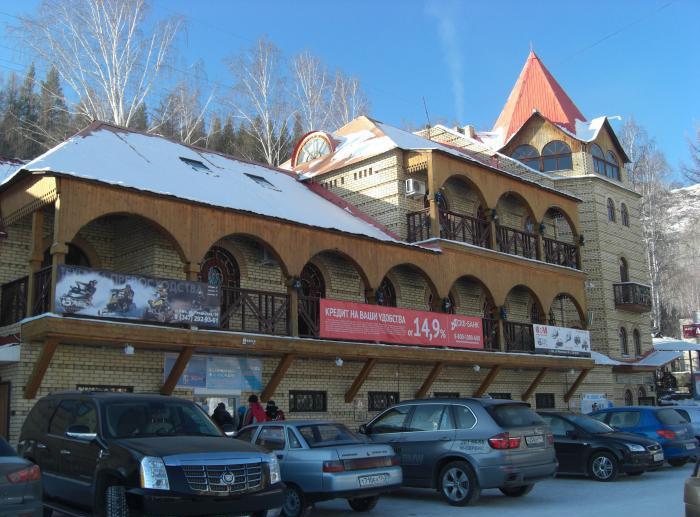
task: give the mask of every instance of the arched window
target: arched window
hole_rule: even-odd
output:
[[[307,263],[303,269],[300,276],[301,286],[301,290],[300,294],[303,296],[313,298],[321,298],[325,297],[325,281],[321,272],[318,267],[311,263]]]
[[[624,327],[620,327],[619,331],[619,335],[620,349],[623,356],[628,356],[629,354],[628,342],[626,329]]]
[[[206,254],[200,268],[200,280],[214,286],[225,288],[234,288],[240,286],[240,269],[233,255],[225,249],[220,247],[214,246]]]
[[[630,406],[634,405],[633,395],[631,390],[627,389],[624,394],[624,398],[625,406]]]
[[[629,215],[627,207],[625,203],[621,203],[620,211],[621,213],[621,221],[623,226],[629,227]]]
[[[641,337],[640,333],[638,329],[634,329],[633,334],[633,339],[635,354],[638,357],[642,355]]]
[[[395,289],[392,282],[385,276],[377,290],[376,297],[376,301],[378,305],[393,307],[397,306],[396,294]]]
[[[542,170],[545,172],[549,171],[566,170],[573,168],[571,149],[565,142],[558,140],[550,141],[543,149],[542,154]]]
[[[601,148],[596,144],[591,144],[591,152],[593,159],[594,168],[594,172],[601,175],[606,175],[606,163],[605,156]]]
[[[307,263],[302,270],[300,277],[301,286],[299,292],[299,299],[298,330],[300,336],[318,336],[318,329],[320,321],[320,299],[325,297],[325,282],[321,272],[313,263]]]
[[[621,257],[619,260],[620,282],[629,282],[629,276],[628,265],[626,259]]]
[[[68,251],[63,262],[67,265],[87,267],[92,267],[89,259],[82,249],[72,243],[68,243]],[[41,267],[44,268],[52,265],[52,256],[51,257],[50,247],[45,250]]]
[[[540,158],[537,149],[532,146],[528,145],[519,145],[514,151],[511,156],[511,157],[532,168],[536,170],[540,170]]]
[[[643,399],[647,397],[646,389],[642,386],[639,386],[638,389],[638,398],[639,404],[642,404]]]
[[[544,319],[541,311],[537,303],[538,302],[533,301],[530,307],[530,319],[532,324],[542,324]]]
[[[614,201],[610,198],[608,198],[607,203],[607,207],[608,217],[609,221],[614,222],[616,221],[616,213]]]
[[[456,314],[456,304],[455,299],[451,291],[448,296],[447,302],[450,306],[446,306],[446,302],[443,298],[438,305],[439,306],[434,306],[434,297],[431,291],[428,298],[428,310],[432,312],[444,312],[450,314]]]
[[[613,179],[620,181],[620,171],[619,164],[617,158],[614,153],[609,150],[607,154],[606,171],[606,176]]]

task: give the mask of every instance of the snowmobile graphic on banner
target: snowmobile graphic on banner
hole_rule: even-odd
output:
[[[131,275],[74,266],[61,265],[58,269],[55,306],[58,313],[117,319],[155,321],[162,323],[181,323],[209,327],[219,327],[220,297],[219,288],[205,283]]]

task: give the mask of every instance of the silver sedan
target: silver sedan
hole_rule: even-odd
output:
[[[42,517],[43,513],[42,504],[42,492],[41,475],[39,467],[24,459],[19,457],[15,450],[0,436],[0,516]]]
[[[237,433],[236,438],[253,443],[276,454],[280,463],[282,478],[287,487],[286,498],[282,513],[287,517],[305,516],[314,502],[345,497],[354,511],[368,511],[375,507],[380,494],[399,488],[402,482],[402,471],[392,447],[388,445],[367,443],[364,438],[357,435],[341,424],[330,421],[308,420],[271,422],[248,426]]]

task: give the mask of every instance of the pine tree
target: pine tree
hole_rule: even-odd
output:
[[[0,124],[0,155],[4,157],[17,157],[16,140],[16,136],[19,127],[18,118],[19,93],[17,85],[17,79],[16,74],[12,73],[4,86],[4,107]]]
[[[148,129],[148,120],[147,107],[144,101],[136,110],[130,122],[129,127],[136,130],[145,131]]]
[[[48,72],[45,79],[42,83],[41,91],[39,97],[39,104],[38,123],[42,136],[42,143],[44,148],[50,148],[64,140],[68,137],[71,131],[70,116],[60,82],[59,74],[56,68],[52,67]]]
[[[213,116],[212,119],[209,132],[207,138],[206,147],[214,151],[221,152],[223,151],[222,144],[222,134],[221,119],[217,116]]]
[[[233,123],[232,117],[228,116],[222,130],[221,139],[221,151],[229,155],[234,155],[236,151],[236,134]]]

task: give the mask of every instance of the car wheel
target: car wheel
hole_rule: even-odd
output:
[[[308,515],[310,509],[302,490],[295,486],[291,485],[287,485],[285,492],[285,498],[281,513],[286,517],[302,517]]]
[[[499,490],[505,495],[509,497],[520,497],[525,495],[531,492],[534,487],[534,484],[529,484],[525,485],[509,487],[501,487]]]
[[[598,452],[592,456],[589,462],[589,476],[595,480],[605,482],[613,481],[617,477],[618,471],[617,461],[613,455],[607,452]]]
[[[627,472],[628,476],[639,476],[643,474],[644,474],[645,471],[643,470],[639,471]]]
[[[669,464],[673,467],[680,467],[686,464],[688,460],[688,458],[672,458],[667,460]]]
[[[129,511],[126,498],[126,492],[124,486],[110,486],[106,488],[105,497],[105,503],[104,513],[105,517],[129,517]]]
[[[439,478],[439,488],[442,495],[450,505],[459,506],[464,506],[476,501],[480,494],[480,488],[476,477],[471,467],[467,462],[461,461],[454,461],[444,466],[441,471]]]
[[[376,506],[380,496],[371,496],[373,497],[368,497],[348,499],[348,503],[353,510],[357,512],[364,512],[371,511]]]

